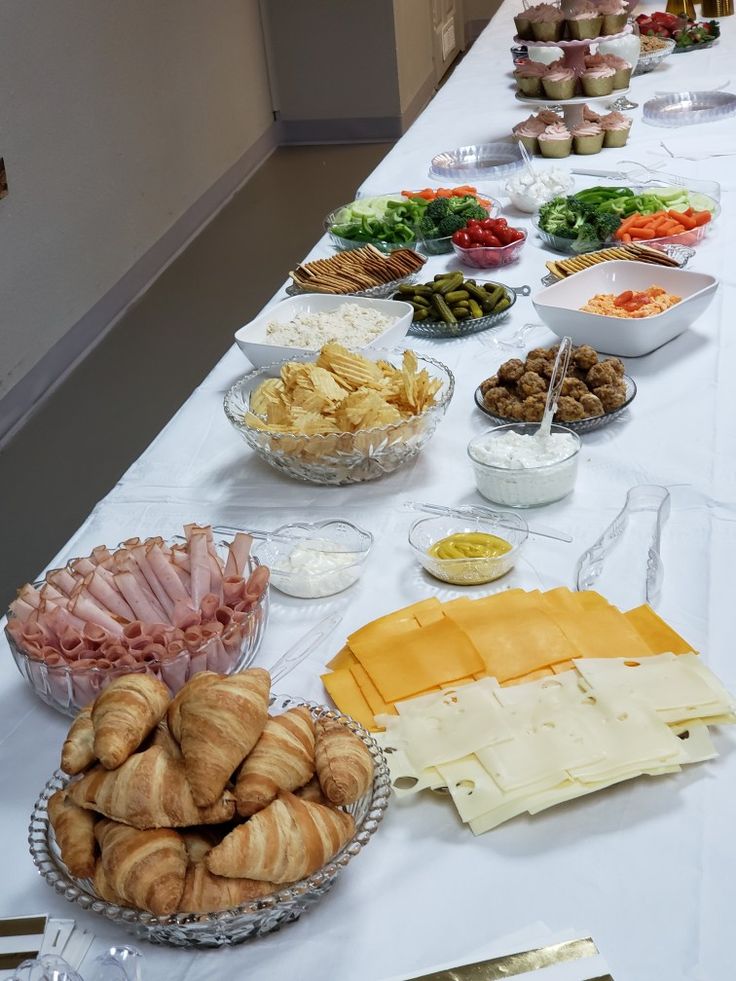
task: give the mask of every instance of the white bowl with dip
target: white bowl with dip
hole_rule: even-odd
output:
[[[552,424],[550,437],[538,438],[539,423],[515,423],[496,427],[470,441],[467,451],[473,467],[478,491],[487,500],[510,507],[521,508],[541,506],[559,500],[572,492],[576,481],[581,441],[577,434],[563,426]]]
[[[234,336],[238,346],[254,367],[259,368],[280,360],[288,360],[299,354],[317,353],[330,337],[322,338],[311,344],[304,343],[289,345],[269,342],[269,325],[274,324],[291,324],[297,316],[303,315],[333,313],[346,305],[355,306],[365,311],[372,311],[391,321],[380,332],[364,343],[337,336],[333,339],[353,350],[369,350],[374,347],[391,348],[402,343],[411,324],[414,311],[409,302],[340,295],[306,294],[287,298],[267,309],[253,320],[239,329]]]
[[[355,583],[360,577],[373,544],[373,537],[371,533],[348,521],[332,519],[320,522],[288,524],[275,529],[273,534],[279,538],[269,539],[258,545],[256,551],[258,560],[270,568],[270,584],[285,594],[301,598],[321,598],[343,591]]]
[[[541,320],[559,337],[570,336],[575,345],[589,344],[597,351],[624,357],[638,357],[649,353],[683,333],[705,310],[713,298],[718,282],[714,276],[689,270],[664,267],[633,261],[618,260],[598,263],[540,291],[531,299]],[[615,317],[586,312],[580,310],[594,295],[611,293],[617,295],[628,290],[640,292],[654,285],[662,286],[668,293],[682,297],[680,301],[657,315],[640,318]]]

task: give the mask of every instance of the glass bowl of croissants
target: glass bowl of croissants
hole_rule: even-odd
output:
[[[269,570],[250,554],[251,536],[240,532],[229,542],[215,542],[210,526],[186,525],[184,538],[168,541],[160,537],[129,539],[112,550],[101,544],[86,557],[72,559],[62,568],[48,571],[43,581],[24,585],[10,606],[5,634],[17,668],[43,702],[72,717],[114,679],[131,672],[156,674],[174,695],[196,672],[206,669],[229,674],[249,666],[257,654],[265,632],[269,610]]]
[[[387,808],[390,784],[387,763],[377,744],[357,722],[327,707],[271,693],[269,672],[256,668],[227,676],[207,671],[197,674],[172,698],[166,686],[152,674],[132,674],[116,679],[74,719],[62,748],[61,767],[47,783],[35,805],[29,831],[30,852],[42,877],[65,898],[112,920],[147,941],[183,946],[210,947],[241,943],[267,933],[299,917],[328,891],[341,871],[370,840]]]

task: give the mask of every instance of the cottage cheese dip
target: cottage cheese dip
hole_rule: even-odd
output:
[[[480,494],[489,500],[512,507],[530,507],[543,505],[560,499],[572,491],[576,480],[580,442],[576,434],[560,426],[553,426],[549,436],[537,436],[538,423],[527,425],[501,426],[472,440],[468,446],[468,451],[475,473],[477,487]]]

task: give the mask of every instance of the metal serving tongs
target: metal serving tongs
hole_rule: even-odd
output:
[[[460,505],[456,507],[450,507],[426,503],[408,501],[403,504],[404,510],[448,517],[467,518],[474,518],[482,520],[492,520],[501,527],[506,527],[513,530],[518,530],[517,526],[508,522],[504,522],[505,512],[495,510],[482,506]],[[535,536],[544,537],[568,543],[573,541],[572,537],[561,531],[545,526],[539,525],[528,529],[528,533]]]
[[[299,544],[317,551],[330,554],[337,553],[341,554],[352,553],[356,550],[341,546],[335,543],[329,543],[332,547],[325,547],[325,540],[314,537],[313,533],[305,529],[300,529],[304,534],[298,533],[295,528],[294,534],[286,534],[263,530],[239,528],[222,525],[213,526],[213,533],[226,535],[245,534],[258,541],[272,541],[290,544]]]

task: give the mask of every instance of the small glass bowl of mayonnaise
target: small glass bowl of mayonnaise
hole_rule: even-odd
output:
[[[483,518],[428,517],[415,521],[409,531],[409,543],[422,567],[434,577],[454,585],[477,585],[498,579],[512,569],[528,536],[528,525],[517,513],[496,512],[493,517]]]
[[[320,522],[288,524],[273,530],[273,536],[258,546],[256,553],[259,561],[270,568],[270,584],[285,594],[300,598],[321,598],[340,592],[352,585],[359,579],[373,544],[373,534],[348,521],[332,519]]]

